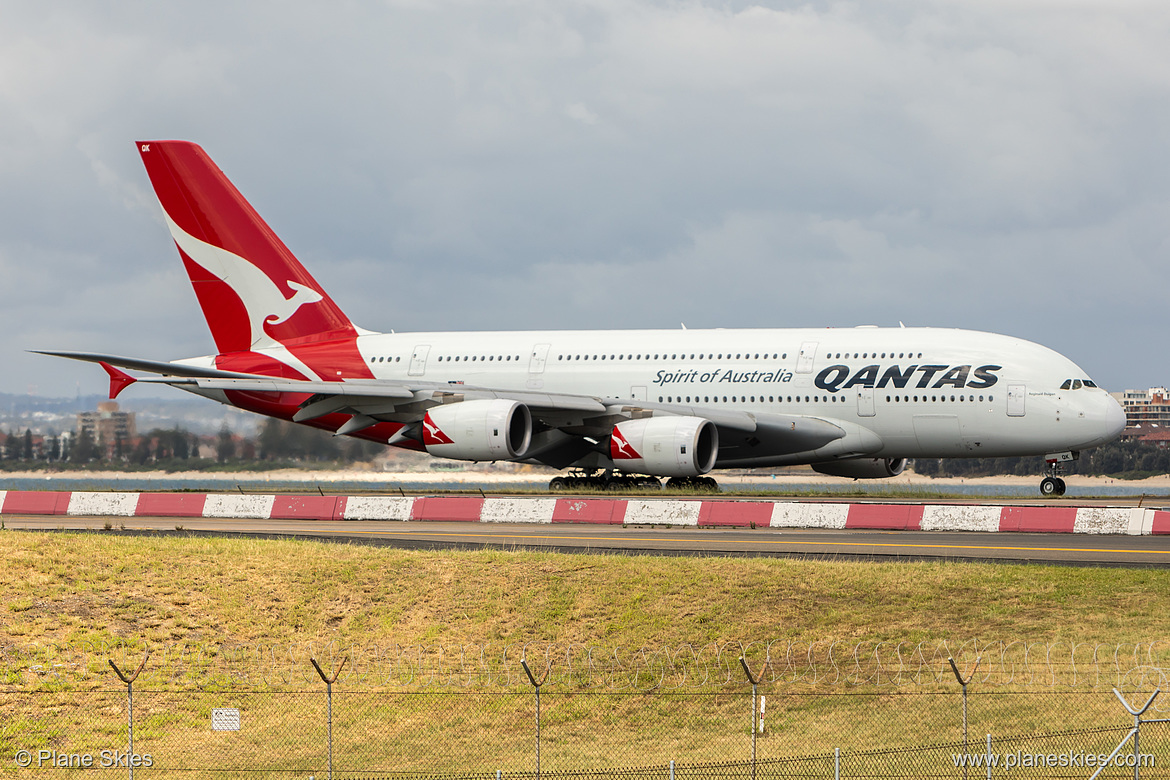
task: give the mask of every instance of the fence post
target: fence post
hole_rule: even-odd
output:
[[[962,690],[962,726],[964,751],[963,772],[964,780],[968,777],[967,755],[969,757],[968,736],[968,718],[967,687],[979,664],[981,659],[977,657],[967,676],[966,680],[961,676],[953,657],[949,657],[948,662]]]
[[[328,779],[332,780],[333,772],[332,714],[331,687],[339,675],[349,657],[344,657],[334,672],[331,677],[326,675],[314,657],[310,659],[312,664],[321,678],[325,682],[327,690],[327,732],[328,754]]]
[[[541,746],[541,719],[540,688],[544,683],[551,669],[551,662],[547,665],[545,670],[539,681],[535,677],[528,665],[525,658],[522,657],[521,664],[535,690],[536,714],[536,779],[540,780],[541,772],[540,750]]]
[[[1105,764],[1093,774],[1090,780],[1097,778],[1108,764],[1114,759],[1129,738],[1133,737],[1134,749],[1134,780],[1140,780],[1140,767],[1141,757],[1139,751],[1139,736],[1141,723],[1170,722],[1170,719],[1142,720],[1141,715],[1147,711],[1156,697],[1160,693],[1160,689],[1155,689],[1145,704],[1139,709],[1134,709],[1117,689],[1113,688],[1113,692],[1123,706],[1134,718],[1134,726],[1127,734],[1109,756]]]
[[[742,655],[739,659],[742,668],[748,680],[752,686],[752,722],[751,729],[752,733],[751,762],[752,769],[751,776],[751,780],[756,780],[757,768],[757,748],[756,744],[757,736],[757,713],[758,681],[751,671],[745,659]]]
[[[133,780],[134,774],[135,757],[133,741],[133,734],[134,726],[132,688],[133,684],[145,666],[150,655],[148,650],[142,661],[134,672],[128,676],[121,671],[111,658],[107,661],[118,677],[126,684],[128,693],[128,727],[129,779]]]

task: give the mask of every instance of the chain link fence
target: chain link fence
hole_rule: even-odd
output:
[[[1170,693],[1154,695],[1163,681],[1160,646],[1101,648],[1082,659],[1074,647],[1031,644],[1028,663],[1009,670],[991,650],[1008,645],[941,645],[941,652],[957,652],[955,667],[935,654],[888,654],[870,644],[784,645],[723,645],[718,653],[691,647],[687,652],[596,650],[570,670],[563,648],[520,655],[514,671],[464,659],[500,656],[465,648],[458,666],[437,661],[456,656],[423,652],[366,654],[353,661],[330,646],[315,647],[321,670],[272,665],[273,655],[235,647],[226,664],[219,648],[205,648],[194,665],[191,654],[155,647],[136,679],[129,672],[147,659],[143,648],[6,648],[0,690],[0,776],[45,777],[485,778],[655,778],[659,780],[870,777],[906,778],[1089,777],[1112,755],[1099,777],[1170,777],[1170,724],[1163,720]],[[371,663],[372,658],[394,658],[393,665]],[[87,650],[115,650],[102,659]]]

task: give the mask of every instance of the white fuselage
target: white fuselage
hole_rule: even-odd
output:
[[[843,329],[786,329],[476,332],[377,334],[360,336],[358,348],[377,379],[453,383],[504,390],[573,394],[616,399],[636,399],[693,408],[811,416],[856,426],[876,434],[881,445],[865,454],[877,457],[969,457],[1027,455],[1087,449],[1112,440],[1124,426],[1124,413],[1112,397],[1092,384],[1083,370],[1062,355],[1032,342],[996,334],[952,329],[863,327]]]

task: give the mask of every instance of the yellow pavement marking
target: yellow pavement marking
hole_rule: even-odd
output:
[[[1002,545],[975,545],[911,543],[849,542],[842,541],[782,540],[758,539],[741,541],[768,545],[797,544],[819,546],[906,548],[1051,552],[1127,552],[1151,554],[1170,555],[1170,550],[1114,550],[1095,548],[1016,546]],[[446,537],[497,539],[513,539],[589,541],[610,541],[615,542],[630,541],[628,537],[583,536],[528,534],[483,534],[430,531],[419,533],[407,531],[388,531],[368,530],[361,533],[370,534],[404,536],[419,535]],[[663,539],[654,541],[685,541],[679,540]]]

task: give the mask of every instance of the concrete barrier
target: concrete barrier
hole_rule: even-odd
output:
[[[279,495],[274,498],[270,519],[298,519],[329,520],[342,519],[342,514],[339,510],[339,503],[345,499],[335,496],[299,496]]]
[[[627,502],[622,499],[591,499],[563,498],[557,500],[552,519],[552,523],[571,523],[617,525],[624,523]]]
[[[8,514],[61,515],[66,513],[72,494],[68,493],[47,491],[7,491],[4,498],[3,513]]]
[[[135,510],[135,516],[188,517],[202,517],[207,498],[206,494],[143,493],[139,495]]]
[[[773,509],[770,526],[774,528],[812,528],[845,529],[851,506],[847,504],[828,504],[785,502],[776,502]]]
[[[999,530],[1005,532],[1032,532],[1071,533],[1074,529],[1077,511],[1076,507],[1004,507]]]
[[[899,504],[889,505],[873,504],[850,505],[845,528],[852,529],[898,530],[919,530],[925,507],[921,505]]]
[[[749,527],[764,528],[770,525],[773,512],[773,502],[767,501],[702,501],[698,521],[699,527]]]
[[[138,502],[138,494],[131,493],[73,492],[68,503],[67,514],[79,516],[94,516],[133,517],[136,511]]]
[[[414,498],[407,498],[376,496],[356,496],[346,498],[344,506],[341,510],[343,518],[347,520],[376,520],[409,521],[412,517]]]
[[[427,521],[474,522],[479,521],[485,499],[481,497],[477,498],[454,496],[432,496],[415,499],[412,509],[411,520]]]
[[[510,498],[455,496],[416,497],[88,492],[0,491],[0,515],[142,516],[226,518],[237,519],[370,520],[614,525],[629,524],[695,527],[744,527],[1115,534],[1143,535],[1170,534],[1170,510],[1126,507],[1020,506],[825,503],[792,500],[564,498]]]

